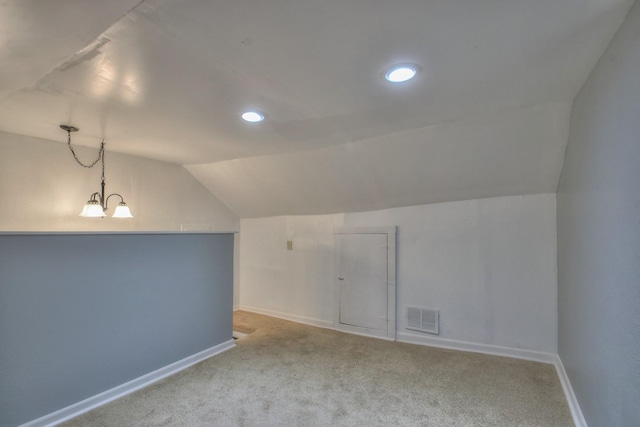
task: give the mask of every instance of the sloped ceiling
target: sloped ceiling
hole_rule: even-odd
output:
[[[107,149],[184,165],[239,216],[344,212],[482,197],[555,191],[566,145],[571,102],[634,1],[630,0],[400,0],[396,1],[358,0],[169,1],[0,0],[0,63],[0,130],[64,142],[66,136],[57,126],[64,122],[80,127],[73,144],[95,146],[105,137]],[[393,85],[381,78],[392,64],[412,61],[422,69],[410,82]],[[248,108],[265,111],[268,119],[258,125],[243,122],[239,115]]]

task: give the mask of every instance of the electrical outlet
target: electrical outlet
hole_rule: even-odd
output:
[[[291,251],[292,249],[293,251],[293,242],[291,241],[287,241],[287,250]]]

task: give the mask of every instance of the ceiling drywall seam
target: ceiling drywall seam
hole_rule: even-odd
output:
[[[629,3],[626,10],[616,28],[607,40],[603,40],[602,44],[600,47],[600,53],[592,65],[587,73],[583,76],[582,80],[575,93],[572,100],[574,100],[582,90],[583,86],[587,82],[597,65],[601,60],[606,50],[612,42],[620,30],[623,24],[627,19],[633,7],[637,0],[634,0]],[[608,11],[613,14],[616,10]]]
[[[231,162],[239,160],[276,158],[280,156],[299,153],[310,153],[327,150],[342,146],[347,147],[353,147],[361,144],[374,143],[379,140],[388,139],[392,137],[399,138],[418,132],[436,129],[448,125],[465,124],[466,122],[479,121],[484,118],[491,119],[492,116],[504,113],[545,107],[560,104],[567,101],[564,99],[548,100],[548,101],[503,108],[487,111],[480,114],[474,114],[441,121],[437,123],[422,127],[407,129],[400,131],[387,134],[382,134],[362,139],[352,140],[344,144],[339,144],[314,148],[292,150],[281,153],[267,154],[262,155],[237,157],[213,162],[182,164],[185,167],[214,165],[220,163]]]
[[[567,157],[568,143],[570,137],[571,131],[571,124],[574,112],[575,97],[571,104],[571,109],[568,120],[568,130],[562,156],[562,160],[560,172],[557,179],[555,187],[555,193],[557,194],[559,184],[562,178],[563,173],[564,173],[566,158]]]
[[[573,118],[575,101],[582,91],[587,82],[600,62],[602,61],[606,51],[618,34],[630,14],[633,7],[639,0],[634,0],[630,5],[618,27],[604,46],[600,55],[584,78],[571,102],[571,112],[569,116],[569,121],[567,129],[567,137],[562,157],[562,165],[555,188],[555,192],[557,193],[559,184],[563,175],[565,168],[566,157],[568,148],[568,143],[571,131],[571,123]]]
[[[59,71],[65,71],[76,66],[84,61],[88,61],[101,54],[100,49],[105,45],[111,41],[111,38],[106,36],[107,32],[116,26],[148,0],[142,0],[127,11],[112,24],[108,26],[105,30],[83,48],[72,54],[60,64],[54,67],[39,78],[31,85],[25,88],[9,93],[5,98],[9,98],[16,93],[26,92],[36,90],[41,86],[42,82],[46,81],[49,76]]]
[[[220,204],[239,219],[240,218],[239,214],[235,211],[222,200],[216,196],[214,192],[212,191],[206,186],[188,169],[185,166],[168,163],[169,164],[180,167],[186,171],[189,175],[195,179],[198,184],[216,200],[216,202]],[[151,159],[146,159],[149,160]]]

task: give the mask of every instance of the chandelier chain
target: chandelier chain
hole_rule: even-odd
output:
[[[105,144],[103,139],[100,146],[100,150],[99,155],[102,160],[102,164],[101,181],[103,184],[105,181],[105,155],[104,146]]]
[[[102,160],[102,176],[104,179],[104,140],[102,141],[98,155],[98,158],[90,164],[84,164],[78,157],[71,143],[70,133],[68,130],[68,146],[76,162],[83,167],[87,168],[91,168],[96,165],[98,161]]]

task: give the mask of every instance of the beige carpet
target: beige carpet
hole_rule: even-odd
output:
[[[256,331],[236,342],[237,347],[203,362],[145,389],[83,415],[69,422],[64,426],[413,426],[574,426],[555,369],[552,365],[494,356],[439,349],[374,339],[332,331],[240,311],[234,316],[234,329],[241,331]]]

